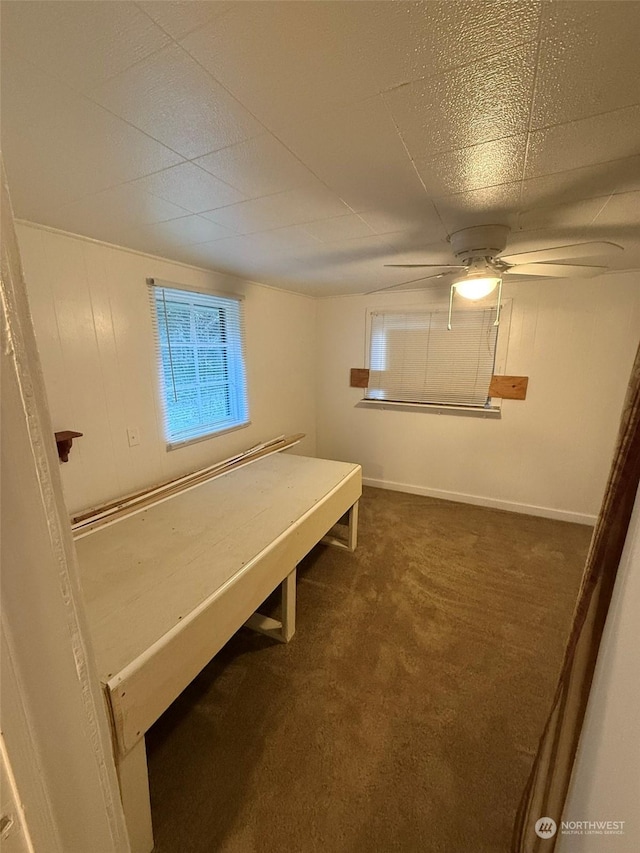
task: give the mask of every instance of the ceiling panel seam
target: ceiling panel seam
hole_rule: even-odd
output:
[[[229,13],[234,8],[230,6],[210,21],[206,21],[181,34],[179,38],[182,39],[211,24],[215,20],[216,22]],[[156,21],[140,3],[134,0],[134,5],[148,18],[170,38],[175,44],[179,44],[179,40],[166,30],[160,23]]]
[[[378,97],[381,99],[382,104],[394,127],[395,131],[406,154],[413,170],[424,191],[426,199],[428,200],[436,214],[445,234],[448,234],[449,232],[435,203],[432,196],[427,189],[423,179],[418,170],[392,112],[382,92]]]
[[[287,151],[319,181],[328,190],[338,197],[340,201],[348,207],[351,212],[355,214],[357,212],[337,193],[307,164],[261,119],[248,107],[247,107],[239,97],[220,80],[216,77],[195,57],[181,44],[177,42],[182,50],[213,80],[249,114],[258,123],[277,141],[285,147]],[[217,153],[212,151],[200,156],[206,156],[210,153]]]
[[[536,96],[541,48],[541,39],[543,19],[547,10],[541,5],[538,16],[537,37],[537,45],[532,86],[529,101],[529,112],[527,126],[527,130],[520,183],[519,206],[517,213],[517,217],[519,222],[523,204],[524,188],[524,183],[529,155],[534,106]]]

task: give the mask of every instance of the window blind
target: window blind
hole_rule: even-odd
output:
[[[454,314],[451,332],[447,328],[447,312],[442,310],[372,312],[369,361],[370,375],[366,398],[374,400],[482,407],[487,406],[490,382],[494,369],[497,329],[494,324],[496,307],[458,310]]]
[[[161,394],[163,402],[165,436],[171,446],[248,423],[248,411],[244,359],[244,328],[242,300],[151,284],[150,293],[155,318],[156,342]]]

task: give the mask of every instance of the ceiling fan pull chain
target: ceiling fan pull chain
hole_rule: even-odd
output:
[[[452,329],[452,314],[453,298],[454,294],[455,284],[452,284],[450,290],[449,310],[448,317],[448,323],[447,327],[450,332]]]
[[[499,326],[501,310],[502,287],[503,283],[502,276],[499,281],[498,296],[497,309],[496,318],[493,326]]]

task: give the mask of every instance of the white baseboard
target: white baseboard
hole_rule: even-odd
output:
[[[364,477],[363,485],[384,489],[437,498],[443,500],[459,502],[524,514],[571,522],[591,526],[595,525],[598,516],[588,514],[497,499],[461,493],[390,481],[368,478]]]

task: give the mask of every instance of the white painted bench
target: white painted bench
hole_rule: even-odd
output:
[[[361,494],[361,468],[357,465],[277,453],[199,485],[80,538],[76,543],[92,641],[112,723],[113,741],[122,797],[133,853],[150,853],[153,845],[144,735],[148,729],[243,624],[287,642],[295,631],[295,595],[296,565],[321,540],[353,551],[356,545],[358,500]],[[256,609],[280,583],[282,591],[281,622],[255,613]],[[325,535],[347,511],[350,517],[347,541]]]

